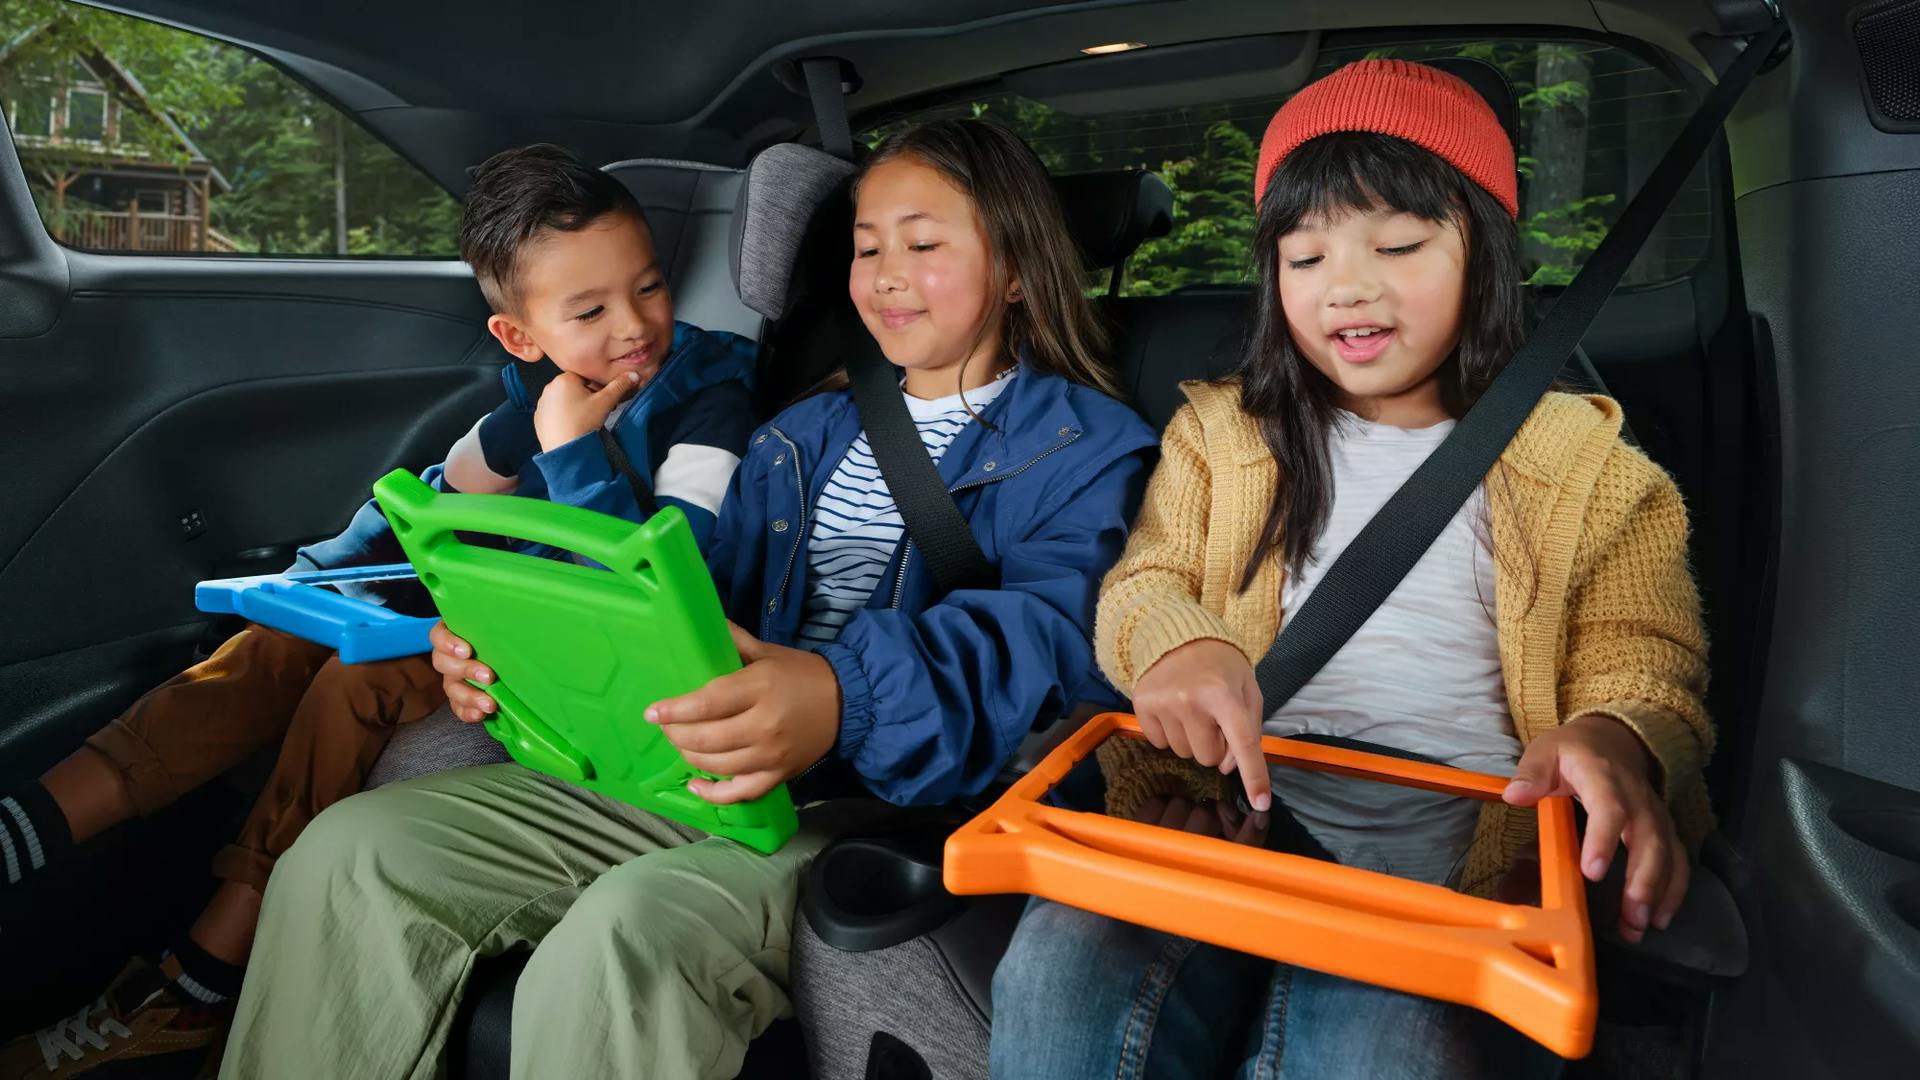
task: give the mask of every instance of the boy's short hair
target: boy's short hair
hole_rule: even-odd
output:
[[[519,301],[516,277],[519,258],[526,245],[544,230],[578,231],[610,213],[627,212],[645,224],[645,215],[635,198],[618,179],[585,163],[563,147],[544,142],[498,153],[472,170],[459,233],[459,256],[472,268],[482,292],[495,312],[515,312]]]

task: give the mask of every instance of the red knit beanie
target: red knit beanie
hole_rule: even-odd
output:
[[[1352,63],[1307,86],[1282,105],[1270,121],[1261,144],[1255,179],[1256,207],[1280,161],[1306,141],[1322,135],[1347,131],[1371,132],[1403,138],[1439,156],[1490,193],[1514,218],[1518,216],[1516,161],[1513,146],[1490,105],[1469,84],[1455,76],[1424,64],[1392,59],[1369,59]]]

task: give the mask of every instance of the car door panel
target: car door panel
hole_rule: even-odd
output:
[[[13,278],[63,289],[51,314],[30,303],[0,308],[0,452],[11,475],[0,526],[0,757],[22,772],[42,767],[138,694],[188,663],[207,619],[192,608],[192,586],[205,577],[278,570],[293,546],[341,529],[378,475],[395,466],[424,467],[502,398],[497,370],[507,358],[482,327],[488,311],[465,266],[453,261],[364,261],[123,256],[71,251],[30,236],[39,221],[12,202],[4,207],[16,244],[0,243],[0,260]],[[7,148],[0,169],[17,168]]]

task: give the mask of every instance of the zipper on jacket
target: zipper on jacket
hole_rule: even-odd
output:
[[[913,548],[911,540],[909,537],[903,545],[900,567],[895,580],[889,605],[890,609],[898,609],[900,604],[906,576]]]
[[[797,448],[790,438],[777,428],[770,427],[769,431],[785,445],[792,464],[800,506],[800,519],[798,531],[794,538],[780,583],[774,598],[762,615],[764,628],[766,619],[778,610],[790,581],[797,554],[802,544],[808,526],[809,510],[806,491]]]
[[[1070,445],[1081,436],[1077,432],[1065,440],[1043,451],[1016,469],[1002,474],[984,477],[949,489],[949,495],[955,495],[959,493],[1020,475],[1045,458]],[[905,579],[913,547],[910,536],[905,542],[900,567],[895,579],[889,608],[898,609],[902,600]]]

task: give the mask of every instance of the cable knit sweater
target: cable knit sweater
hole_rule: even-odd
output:
[[[1707,672],[1699,598],[1686,561],[1688,525],[1679,492],[1663,471],[1619,438],[1621,410],[1611,399],[1554,393],[1542,400],[1486,481],[1495,560],[1497,637],[1509,707],[1521,744],[1582,713],[1607,715],[1633,729],[1660,767],[1657,778],[1685,842],[1695,846],[1714,824],[1700,770],[1712,749],[1713,731],[1702,704]],[[1246,591],[1236,588],[1274,496],[1278,469],[1254,421],[1240,410],[1238,384],[1190,382],[1181,387],[1188,398],[1163,435],[1162,455],[1123,557],[1105,579],[1096,616],[1096,649],[1101,668],[1125,693],[1162,655],[1193,640],[1218,639],[1234,645],[1256,664],[1280,630],[1283,558],[1266,558]],[[1111,799],[1119,803],[1170,783],[1197,794],[1220,792],[1223,778],[1142,743],[1113,740],[1102,752]],[[1485,895],[1533,835],[1534,815],[1491,802],[1483,813],[1463,870],[1462,889]]]

